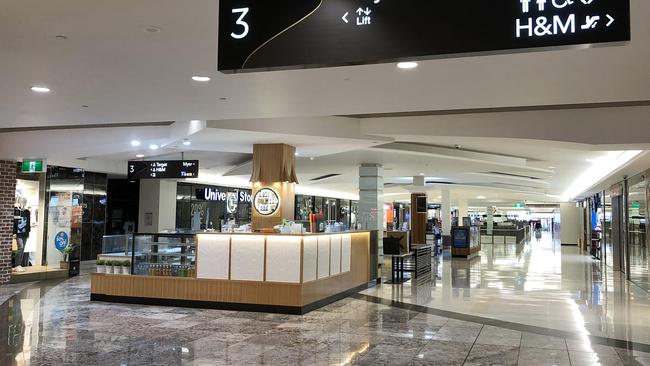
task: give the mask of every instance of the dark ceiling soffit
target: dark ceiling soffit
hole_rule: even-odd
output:
[[[62,130],[85,129],[110,128],[148,127],[164,127],[172,125],[175,121],[163,121],[159,122],[145,122],[123,123],[115,123],[75,125],[45,126],[29,127],[0,128],[0,133],[25,132],[39,131]]]
[[[650,100],[641,100],[637,101],[608,102],[596,103],[568,104],[530,106],[508,107],[487,108],[467,109],[438,110],[426,111],[399,112],[395,112],[368,114],[343,115],[340,117],[346,117],[362,119],[374,118],[431,116],[442,115],[472,114],[487,113],[515,112],[530,111],[568,110],[583,109],[609,108],[628,107],[650,106]]]

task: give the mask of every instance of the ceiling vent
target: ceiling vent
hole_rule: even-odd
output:
[[[542,178],[530,176],[523,175],[510,173],[501,172],[497,172],[491,171],[493,172],[484,173],[487,174],[498,175],[503,176],[519,178],[523,178],[533,180],[541,180]]]
[[[340,174],[329,174],[321,176],[311,179],[309,180],[311,181],[319,181],[331,178],[342,175]]]

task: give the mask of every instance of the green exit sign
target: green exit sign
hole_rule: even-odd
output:
[[[631,204],[632,209],[639,209],[641,208],[641,204],[639,203],[632,203],[632,206]]]
[[[517,203],[513,205],[515,206],[513,207],[518,208],[525,208],[525,204],[523,203]]]
[[[41,160],[25,160],[24,162],[23,160],[21,167],[22,167],[21,171],[24,173],[40,173],[45,172],[45,165],[43,161]]]

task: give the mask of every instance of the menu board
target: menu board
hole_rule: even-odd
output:
[[[253,200],[255,209],[260,215],[267,216],[273,215],[278,209],[280,205],[280,199],[278,195],[274,190],[267,188],[263,188],[258,191],[255,195]]]
[[[173,179],[194,178],[198,178],[199,166],[199,160],[169,160],[165,161],[128,161],[128,180],[149,179]]]

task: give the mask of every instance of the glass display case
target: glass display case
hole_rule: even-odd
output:
[[[135,234],[133,242],[135,247],[133,252],[132,269],[132,274],[144,276],[187,277],[192,278],[196,277],[196,242],[195,235],[191,234]]]

